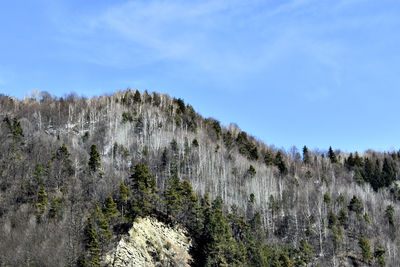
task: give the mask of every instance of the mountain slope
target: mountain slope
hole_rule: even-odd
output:
[[[0,261],[13,265],[22,265],[31,262],[42,266],[74,265],[85,249],[85,232],[87,221],[101,215],[93,215],[93,202],[97,201],[99,209],[103,209],[108,195],[119,198],[121,182],[130,186],[133,167],[144,163],[154,175],[159,198],[164,201],[170,178],[175,176],[190,182],[198,198],[208,194],[211,201],[221,195],[225,215],[233,204],[245,220],[251,222],[257,215],[266,234],[258,239],[265,244],[275,243],[286,244],[300,249],[307,241],[314,256],[310,262],[336,265],[354,258],[367,264],[376,264],[384,256],[388,265],[396,265],[399,241],[396,237],[399,210],[397,202],[399,191],[395,186],[399,171],[398,153],[382,153],[368,151],[357,158],[335,151],[329,151],[328,155],[315,151],[306,151],[302,157],[296,149],[288,152],[268,146],[243,132],[236,126],[223,127],[214,119],[204,119],[180,99],[173,99],[165,95],[123,91],[111,95],[87,99],[71,95],[57,100],[44,92],[40,101],[28,98],[22,101],[4,96],[0,97],[1,187],[0,207],[2,251],[16,253],[4,253]],[[363,257],[361,238],[367,238],[372,252],[377,251],[376,257]],[[93,144],[99,153],[99,166],[87,164],[94,155]],[[117,230],[112,230],[112,243],[103,246],[100,251],[108,251],[119,235]],[[121,200],[117,205],[121,214],[129,208]],[[185,221],[185,213],[177,213],[173,215],[177,221]],[[240,239],[235,233],[234,222],[230,221],[233,238]],[[156,204],[164,212],[168,211],[164,204]],[[54,255],[58,255],[61,261],[54,261]],[[379,248],[386,252],[380,257]]]

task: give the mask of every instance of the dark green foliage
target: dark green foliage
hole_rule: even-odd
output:
[[[218,140],[222,134],[222,128],[221,130],[220,122],[216,120],[213,120],[212,123],[212,127],[214,130],[216,134],[217,138]]]
[[[343,210],[345,209],[341,209],[339,212],[338,216],[338,220],[339,220],[342,226],[346,227],[348,222],[348,218],[347,213]]]
[[[45,211],[46,210],[49,203],[48,202],[48,196],[44,188],[45,187],[41,187],[38,193],[38,198],[35,206],[36,208],[36,218],[39,223],[40,221],[42,216]]]
[[[100,155],[95,144],[94,143],[91,147],[89,162],[88,161],[89,168],[91,172],[95,172],[100,168],[101,164]]]
[[[89,251],[90,263],[91,266],[100,266],[100,252],[101,250],[99,246],[98,235],[96,228],[95,229],[93,219],[91,216],[88,221],[88,223],[85,229],[85,237],[86,249]]]
[[[133,98],[134,103],[139,104],[141,103],[141,95],[139,91],[137,90],[136,90],[134,95]]]
[[[370,224],[371,222],[369,215],[366,213],[364,213],[364,219],[367,224]]]
[[[285,161],[283,157],[283,153],[280,151],[279,150],[276,154],[275,160],[274,162],[276,166],[277,166],[279,170],[281,175],[287,175],[288,173],[288,169],[286,165]]]
[[[113,218],[119,216],[119,211],[118,213],[117,205],[114,201],[111,195],[108,195],[104,204],[103,211],[104,216],[108,221]],[[126,192],[123,193],[126,194]]]
[[[303,148],[303,163],[305,164],[309,164],[311,163],[310,154],[308,149],[305,145]]]
[[[186,108],[185,104],[183,100],[179,98],[180,99],[174,99],[174,101],[178,106],[177,113],[180,114],[184,114],[186,110]]]
[[[238,147],[239,153],[251,160],[257,160],[258,158],[258,151],[257,146],[250,141],[246,133],[247,132],[241,132],[239,133],[236,139],[236,143]]]
[[[123,112],[122,115],[122,122],[124,123],[129,122],[133,122],[133,118],[130,112]]]
[[[250,165],[249,169],[247,171],[247,175],[248,173],[249,177],[254,177],[256,175],[256,171],[253,165]]]
[[[12,122],[10,120],[7,115],[3,120],[7,125],[12,134],[14,139],[19,138],[20,138],[24,137],[23,130],[18,119],[16,118],[13,119]]]
[[[365,237],[361,237],[359,240],[359,245],[361,249],[362,255],[364,261],[368,262],[372,255],[371,254],[371,250],[369,242]]]
[[[122,217],[123,217],[128,203],[129,198],[131,195],[131,193],[128,186],[127,187],[123,181],[120,185],[119,192],[118,202],[121,212]]]
[[[385,260],[384,256],[386,252],[382,247],[377,247],[374,252],[374,257],[376,258],[377,262],[380,266],[385,266]]]
[[[234,139],[230,131],[227,131],[227,132],[223,134],[223,138],[224,144],[227,149],[228,150],[232,149],[232,148],[234,144]]]
[[[330,159],[331,163],[337,163],[337,159],[335,154],[333,150],[332,151],[332,147],[329,147],[328,154],[328,158]]]
[[[324,196],[324,203],[328,205],[331,203],[331,199],[328,193],[325,193]]]
[[[265,152],[264,159],[264,163],[268,166],[270,166],[274,164],[274,159],[272,154],[270,150],[266,150]]]
[[[303,240],[300,241],[299,251],[300,253],[300,258],[301,262],[307,265],[307,264],[311,262],[314,256],[313,250],[311,245],[307,242],[309,241],[303,239]]]
[[[133,172],[130,177],[131,181],[131,191],[133,195],[131,202],[130,217],[132,220],[139,216],[145,216],[150,215],[154,208],[155,204],[157,200],[156,189],[156,181],[154,175],[151,174],[147,166],[143,164],[138,164],[133,168]]]
[[[392,161],[391,162],[388,158],[384,158],[382,169],[381,180],[382,178],[382,185],[386,187],[389,187],[396,178],[395,167]]]
[[[355,196],[354,195],[350,202],[348,206],[348,208],[349,210],[354,212],[358,215],[360,215],[361,214],[363,210],[363,206],[360,200]]]
[[[192,141],[192,145],[197,148],[198,146],[199,148],[199,144],[197,139],[195,139]]]
[[[172,175],[174,176],[171,176],[168,182],[167,188],[164,193],[165,200],[166,202],[166,207],[169,215],[170,214],[174,214],[182,210],[182,198],[181,200],[182,193],[182,188],[180,180],[176,175]]]
[[[49,219],[52,220],[60,220],[62,217],[62,205],[64,200],[63,199],[58,197],[54,197],[51,202],[51,205],[48,214]]]
[[[388,220],[388,222],[390,226],[394,227],[394,207],[392,205],[388,205],[385,211],[385,214]]]

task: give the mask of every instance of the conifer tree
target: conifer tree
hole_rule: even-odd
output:
[[[286,175],[288,172],[288,170],[285,162],[283,158],[283,153],[280,151],[278,151],[275,158],[275,164],[278,168],[279,170],[281,175]]]
[[[137,90],[136,89],[133,99],[134,103],[136,103],[140,104],[141,102],[141,95],[139,91]]]
[[[335,154],[334,151],[333,152],[331,145],[329,148],[328,155],[329,160],[330,158],[331,163],[337,163],[337,159]]]
[[[385,211],[385,214],[388,220],[388,222],[390,226],[394,227],[394,207],[392,205],[388,205]]]
[[[303,149],[303,163],[307,165],[308,163],[309,165],[311,161],[310,158],[309,150],[308,150],[307,146],[304,146]]]
[[[100,168],[101,164],[100,155],[95,144],[94,143],[91,147],[89,162],[88,161],[89,168],[91,172],[95,172]]]
[[[129,198],[131,195],[131,193],[128,186],[127,187],[123,181],[120,186],[119,193],[119,204],[121,208],[121,214],[122,218],[124,216],[124,212],[126,208]]]
[[[151,174],[147,166],[143,164],[138,164],[133,168],[133,172],[130,178],[132,186],[132,192],[133,194],[131,204],[131,220],[138,216],[145,216],[150,214],[154,208],[157,199],[156,192],[156,183],[154,175]]]
[[[182,188],[180,180],[176,175],[172,175],[169,180],[168,183],[167,188],[164,193],[164,198],[165,196],[167,210],[168,214],[172,214],[173,215],[178,212],[181,211],[182,207]]]
[[[105,203],[103,209],[103,213],[105,218],[109,221],[113,218],[119,216],[119,214],[116,203],[114,201],[111,195],[108,195],[105,201]]]
[[[88,224],[85,230],[86,249],[89,250],[90,256],[90,260],[91,266],[95,267],[100,266],[100,250],[97,231],[95,227],[94,226],[93,217],[89,217]]]
[[[270,150],[266,150],[265,152],[264,159],[264,163],[268,166],[270,166],[274,164],[274,161],[273,156]]]
[[[38,193],[38,197],[36,205],[36,218],[39,223],[41,218],[47,207],[48,203],[48,196],[43,186],[41,188]]]
[[[365,237],[361,237],[359,241],[359,245],[361,249],[362,253],[362,258],[363,256],[364,261],[368,262],[371,257],[371,250],[369,242]]]

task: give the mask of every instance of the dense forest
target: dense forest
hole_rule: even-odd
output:
[[[74,94],[59,98],[43,92],[21,100],[0,94],[0,266],[101,266],[102,257],[132,225],[138,217],[153,216],[166,223],[182,225],[188,229],[194,241],[192,249],[194,266],[397,266],[400,243],[398,236],[400,189],[398,183],[400,168],[400,151],[379,152],[370,150],[360,153],[344,153],[330,147],[320,151],[293,147],[287,150],[268,145],[244,132],[236,125],[223,126],[217,119],[203,117],[181,99],[176,99],[162,94],[126,90],[114,94],[90,98],[80,97]]]

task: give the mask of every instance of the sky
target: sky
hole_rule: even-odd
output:
[[[400,0],[247,0],[157,1],[59,0],[4,1],[0,9],[0,93],[20,98],[34,90],[46,91],[59,97],[71,92],[86,96],[108,94],[128,88],[166,93],[174,97],[181,98],[203,116],[217,118],[224,126],[234,122],[243,130],[268,144],[288,149],[292,146],[326,149],[330,146],[343,151],[388,150],[399,149],[400,125]]]

